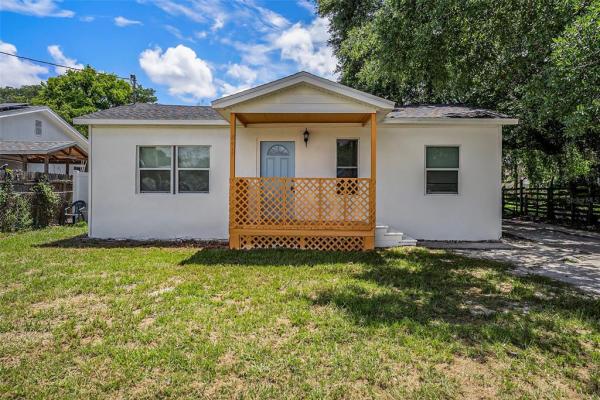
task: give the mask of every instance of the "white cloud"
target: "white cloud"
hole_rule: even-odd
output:
[[[315,0],[297,0],[297,5],[311,12],[312,13],[316,13],[316,5],[314,1]]]
[[[208,33],[209,32],[203,31],[198,31],[194,33],[194,36],[199,39],[203,39],[207,37]]]
[[[82,69],[85,67],[81,64],[79,64],[75,59],[67,58],[61,50],[59,45],[51,45],[47,47],[48,51],[55,63],[63,65],[74,68]],[[64,74],[67,70],[67,68],[59,67],[55,67],[56,74]]]
[[[140,65],[152,82],[168,86],[168,93],[185,101],[191,102],[215,96],[216,90],[213,80],[212,72],[207,63],[203,60],[198,58],[194,50],[182,45],[168,48],[164,53],[160,48],[148,49],[141,53],[139,60]]]
[[[182,15],[196,22],[205,22],[206,20],[204,13],[198,11],[193,8],[171,0],[149,0],[155,4],[164,11],[171,15],[177,16]],[[140,0],[141,3],[145,3],[145,0]]]
[[[138,0],[138,2],[143,3],[149,2],[154,4],[167,13],[174,16],[183,16],[195,22],[202,23],[212,22],[210,28],[214,31],[221,29],[225,24],[231,12],[226,11],[226,6],[231,2],[220,0],[190,0],[185,2],[181,2],[174,0]]]
[[[264,43],[251,43],[233,42],[222,40],[224,44],[231,45],[241,52],[242,61],[246,64],[256,66],[267,66],[273,70],[278,63],[292,63],[296,66],[296,70],[305,70],[330,79],[336,79],[337,59],[328,43],[329,37],[329,24],[328,19],[317,17],[307,26],[299,22],[285,29],[274,31],[266,35]]]
[[[114,22],[116,26],[120,27],[124,27],[132,25],[142,25],[142,21],[132,20],[128,19],[122,16],[118,16],[114,18]]]
[[[232,84],[226,82],[222,82],[220,89],[221,96],[228,96],[251,88],[253,86],[245,84],[235,85],[230,85]]]
[[[328,30],[329,24],[327,19],[318,17],[308,26],[304,26],[300,23],[297,23],[292,26],[273,38],[272,45],[280,51],[280,56],[282,60],[289,60],[295,62],[300,68],[328,78],[334,78],[337,64],[337,60],[333,53],[332,49],[328,44],[329,33]]]
[[[187,40],[185,41],[195,42],[195,40],[191,37],[190,37],[183,35],[179,29],[171,25],[165,25],[165,29],[170,33],[177,38],[181,40]]]
[[[61,9],[60,8],[57,3],[61,1],[49,0],[0,0],[0,11],[10,11],[22,14],[31,15],[39,17],[65,17],[69,18],[75,15],[74,11]]]
[[[17,58],[2,54],[0,54],[0,87],[8,86],[15,87],[20,87],[24,85],[29,85],[38,84],[43,80],[40,75],[48,74],[48,69],[44,67]],[[16,47],[12,44],[0,41],[0,51],[16,55],[17,51]]]
[[[214,22],[212,26],[211,25],[211,30],[214,32],[224,27],[225,23],[223,19],[219,17],[217,17]]]
[[[279,14],[269,9],[262,7],[256,6],[256,8],[259,12],[262,18],[270,25],[275,28],[283,28],[289,26],[290,22],[286,18]]]
[[[83,16],[78,19],[83,22],[93,22],[95,19],[95,17],[93,16]]]
[[[249,83],[249,84],[255,81],[257,77],[257,72],[245,65],[235,64],[231,64],[228,68],[226,74],[238,80]]]
[[[226,75],[236,81],[237,81],[237,84],[233,84],[225,81],[219,81],[221,95],[226,96],[251,88],[258,78],[258,72],[254,70],[246,65],[238,64],[231,64],[227,66]]]

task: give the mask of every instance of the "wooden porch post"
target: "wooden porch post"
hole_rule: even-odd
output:
[[[239,234],[233,232],[234,223],[233,222],[234,215],[233,217],[234,210],[233,206],[235,194],[235,176],[236,154],[236,114],[233,112],[230,113],[230,172],[229,199],[229,247],[232,249],[239,249],[240,247]]]
[[[47,174],[49,173],[49,156],[47,155],[45,156],[44,157],[44,173]]]
[[[371,141],[370,145],[371,149],[370,159],[371,163],[371,179],[370,186],[371,184],[370,201],[370,211],[372,215],[372,222],[373,224],[370,236],[365,237],[364,246],[364,250],[373,250],[375,247],[375,235],[376,213],[376,188],[377,166],[377,129],[376,114],[375,112],[371,114],[370,123],[371,121],[371,133],[370,137]]]

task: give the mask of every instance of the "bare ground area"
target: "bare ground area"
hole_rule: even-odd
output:
[[[480,244],[481,248],[455,249],[456,253],[468,256],[508,262],[516,266],[514,273],[524,275],[533,274],[543,276],[573,285],[586,293],[596,296],[600,296],[600,234],[529,221],[511,220],[505,220],[503,228],[503,238],[501,244]]]

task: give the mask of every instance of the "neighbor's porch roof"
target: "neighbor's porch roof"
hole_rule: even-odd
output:
[[[74,141],[0,141],[0,155],[20,156],[25,157],[29,160],[42,160],[47,156],[57,161],[76,160],[87,160],[87,152],[83,149]]]

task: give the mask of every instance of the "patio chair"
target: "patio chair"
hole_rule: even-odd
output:
[[[69,206],[65,208],[64,213],[65,219],[65,223],[69,223],[69,219],[71,222],[71,224],[74,224],[81,220],[86,221],[86,202],[82,200],[79,200],[74,202]]]

